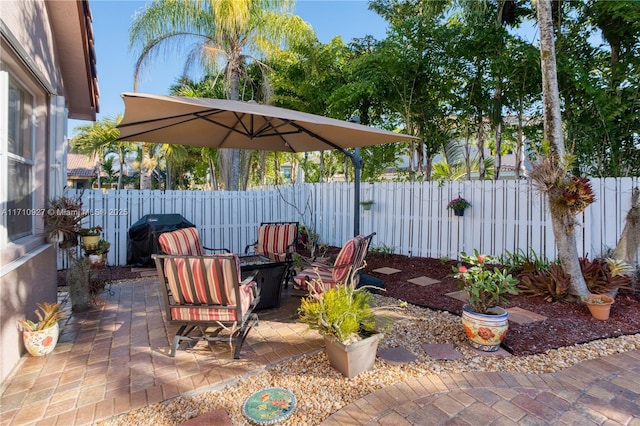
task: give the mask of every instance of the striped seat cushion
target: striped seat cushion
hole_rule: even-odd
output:
[[[203,253],[198,231],[196,227],[191,227],[163,233],[159,236],[158,241],[161,249],[165,254],[174,255],[180,255],[201,256]]]
[[[223,254],[203,257],[191,257],[165,260],[165,271],[172,298],[172,310],[173,319],[196,320],[217,320],[232,321],[241,320],[237,316],[235,286],[239,285],[239,260],[235,254]],[[254,282],[240,286],[240,303],[242,315],[247,312],[254,298],[252,288],[255,284]],[[220,308],[211,307],[215,305],[221,305]],[[227,307],[235,309],[226,309],[221,307]]]
[[[287,260],[287,252],[291,250],[290,246],[294,243],[297,233],[297,224],[264,224],[259,227],[258,232],[258,239],[255,249],[256,253],[266,256],[275,261],[283,261]]]

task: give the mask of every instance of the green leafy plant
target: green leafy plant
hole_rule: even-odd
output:
[[[369,248],[369,252],[375,254],[379,254],[383,256],[387,256],[396,252],[394,247],[387,246],[383,243],[377,246],[373,246]]]
[[[460,196],[457,197],[449,201],[450,202],[446,205],[448,209],[457,210],[463,210],[467,208],[471,207],[471,204],[465,199]]]
[[[77,233],[81,236],[96,236],[100,235],[103,229],[101,226],[97,225],[92,227],[86,228],[80,228]]]
[[[489,309],[501,303],[508,303],[504,296],[506,294],[512,294],[514,295],[519,293],[517,286],[518,280],[515,278],[504,269],[499,269],[496,265],[497,259],[487,255],[479,254],[477,250],[474,250],[474,255],[469,255],[461,253],[462,260],[471,266],[460,265],[453,267],[454,277],[460,280],[459,288],[466,291],[469,295],[469,303],[470,307],[474,312],[481,313],[488,313]],[[490,265],[494,265],[492,269]]]
[[[511,272],[522,271],[524,272],[545,270],[549,268],[552,264],[546,257],[538,255],[532,248],[529,254],[526,253],[521,249],[515,252],[511,252],[507,250],[504,255],[498,257],[500,264],[508,268]]]
[[[100,255],[108,252],[110,248],[110,244],[111,243],[106,240],[102,239],[100,239],[98,243],[97,247],[95,250],[95,254]]]
[[[355,289],[350,285],[339,285],[325,291],[319,296],[309,296],[302,299],[299,310],[300,320],[311,328],[323,335],[331,335],[344,344],[359,340],[364,336],[371,334],[375,331],[376,319],[370,305],[373,296],[367,291],[362,289]]]
[[[39,320],[37,323],[30,320],[20,320],[18,321],[23,330],[31,332],[43,330],[55,325],[60,320],[66,318],[66,312],[61,310],[61,305],[57,303],[42,302],[44,303],[37,303],[38,308],[34,311]]]

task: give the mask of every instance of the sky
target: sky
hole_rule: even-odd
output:
[[[144,7],[145,2],[136,0],[90,0],[92,14],[99,90],[100,94],[98,119],[115,116],[124,112],[124,105],[120,93],[132,91],[134,66],[138,55],[129,50],[129,29],[135,12]],[[298,0],[294,13],[300,16],[314,28],[321,43],[327,43],[335,36],[341,36],[346,44],[353,39],[371,35],[378,39],[383,39],[386,29],[386,22],[374,12],[368,10],[368,2],[364,0]],[[169,87],[174,84],[182,72],[184,60],[180,58],[173,60],[163,60],[159,58],[143,73],[137,92],[159,94],[168,94]],[[75,127],[92,123],[87,121],[69,120],[69,135],[73,136]]]

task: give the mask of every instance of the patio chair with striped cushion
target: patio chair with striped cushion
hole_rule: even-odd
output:
[[[179,255],[204,256],[204,250],[215,251],[223,251],[229,253],[230,251],[224,248],[218,249],[203,247],[199,235],[198,229],[194,227],[190,227],[162,233],[158,238],[158,241],[160,248],[164,254],[175,255]]]
[[[327,289],[334,287],[339,284],[347,283],[352,273],[357,253],[363,237],[364,236],[360,235],[346,241],[332,265],[315,262],[312,263],[293,277],[296,285],[296,289],[320,294]]]
[[[151,255],[156,263],[165,310],[166,321],[171,325],[179,326],[171,346],[170,356],[175,356],[178,347],[182,341],[225,341],[235,344],[234,358],[239,359],[241,347],[249,331],[258,321],[258,316],[253,312],[260,299],[259,289],[252,276],[240,282],[240,264],[237,254],[217,254],[206,256],[172,255]],[[199,331],[199,335],[191,335],[195,330]]]
[[[298,222],[264,222],[259,226],[257,241],[246,246],[245,253],[248,253],[252,247],[255,253],[268,257],[275,261],[292,261],[296,248],[298,240]]]

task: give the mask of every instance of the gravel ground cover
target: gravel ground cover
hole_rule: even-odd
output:
[[[174,425],[222,406],[228,412],[234,425],[244,425],[249,424],[242,414],[242,403],[253,393],[266,387],[282,387],[290,390],[297,396],[298,404],[295,413],[282,425],[317,425],[324,419],[348,404],[378,389],[415,377],[445,372],[492,371],[531,373],[549,373],[559,371],[582,361],[616,353],[640,349],[640,334],[598,340],[583,344],[550,350],[539,354],[519,356],[488,356],[480,354],[467,345],[458,316],[445,311],[438,311],[411,305],[402,308],[400,300],[383,296],[375,295],[375,303],[381,313],[394,317],[393,328],[386,333],[379,348],[402,346],[417,356],[417,361],[403,365],[393,365],[378,358],[373,369],[352,379],[347,379],[330,367],[323,352],[300,357],[280,364],[224,388],[204,392],[188,397],[179,397],[104,421],[101,425]],[[452,343],[462,356],[458,361],[432,360],[421,347],[427,343]]]

